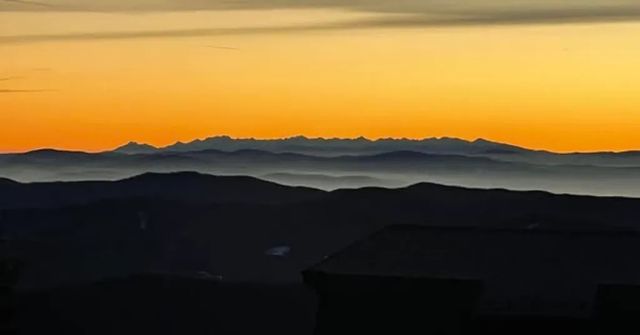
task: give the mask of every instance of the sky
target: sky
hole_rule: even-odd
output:
[[[160,146],[216,135],[239,137],[274,138],[301,135],[313,137],[399,137],[418,138],[448,136],[469,139],[483,138],[532,148],[560,151],[640,150],[640,2],[625,0],[269,0],[48,0],[36,1],[0,0],[0,152],[25,151],[45,147],[91,151],[110,149],[132,140]]]

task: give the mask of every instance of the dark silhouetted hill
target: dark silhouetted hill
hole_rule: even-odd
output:
[[[398,189],[366,188],[327,192],[311,189],[287,187],[247,177],[219,177],[190,173],[176,174],[149,174],[114,182],[19,184],[3,186],[1,193],[3,204],[2,227],[16,253],[25,263],[22,286],[46,286],[147,272],[194,274],[203,272],[235,282],[280,283],[298,282],[299,271],[359,238],[388,225],[403,224],[446,226],[481,226],[535,229],[637,230],[640,219],[640,199],[558,195],[542,192],[523,192],[471,189],[424,183]],[[284,255],[268,253],[274,248],[286,248],[291,251]]]
[[[314,198],[322,195],[322,191],[306,188],[291,188],[250,177],[240,176],[233,176],[221,177],[190,172],[166,174],[148,173],[134,177],[113,182],[103,181],[31,183],[24,184],[8,181],[0,182],[0,209],[21,208],[40,208],[65,206],[89,203],[102,200],[140,197],[145,198],[171,200],[190,203],[274,203],[297,202]]]
[[[195,173],[147,174],[122,180],[95,182],[59,182],[24,184],[0,178],[0,231],[6,243],[6,252],[21,263],[17,292],[17,324],[21,334],[39,334],[46,332],[65,334],[138,334],[142,333],[171,334],[240,333],[311,334],[314,299],[301,285],[300,271],[386,226],[400,224],[446,227],[494,227],[529,230],[616,231],[623,235],[640,228],[640,199],[627,198],[560,195],[543,192],[519,192],[496,189],[483,190],[424,183],[396,189],[371,187],[328,192],[305,188],[288,187],[250,177],[213,176]],[[593,252],[608,258],[607,250]],[[284,253],[272,253],[274,249],[288,251]]]

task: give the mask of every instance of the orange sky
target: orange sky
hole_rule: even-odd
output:
[[[45,147],[94,151],[112,148],[131,140],[159,145],[222,134],[240,137],[270,138],[297,135],[332,137],[414,137],[450,136],[471,139],[480,137],[529,147],[563,151],[580,151],[640,149],[640,23],[583,23],[554,25],[375,28],[348,30],[319,30],[147,38],[46,40],[33,42],[0,41],[0,151],[21,151]],[[197,28],[204,24],[215,27],[238,27],[260,22],[261,26],[308,24],[338,21],[370,15],[331,10],[287,10],[273,11],[215,12],[211,11],[134,14],[120,13],[44,13],[0,12],[0,35],[76,33],[83,31],[124,31]]]

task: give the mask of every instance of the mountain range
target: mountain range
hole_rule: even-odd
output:
[[[469,141],[449,138],[416,140],[398,139],[370,140],[362,138],[354,139],[311,139],[300,137],[278,140],[233,139],[226,137],[215,137],[210,139],[161,148],[131,143],[112,151],[92,153],[43,149],[30,152],[0,155],[0,176],[23,182],[115,180],[150,172],[162,173],[188,171],[220,175],[242,175],[255,177],[288,185],[313,187],[326,190],[375,186],[388,187],[401,187],[424,182],[482,188],[504,188],[516,190],[543,190],[558,193],[640,197],[640,154],[635,152],[562,154],[530,150],[510,145],[481,140]]]
[[[372,140],[363,137],[355,138],[310,138],[303,136],[298,136],[280,139],[274,139],[232,138],[228,136],[214,136],[202,140],[198,139],[186,143],[180,142],[164,147],[156,147],[146,144],[131,142],[115,149],[115,152],[132,154],[166,152],[184,152],[208,150],[234,151],[243,150],[260,150],[278,153],[295,153],[320,156],[359,155],[369,155],[397,151],[410,151],[434,154],[451,154],[488,157],[508,161],[516,161],[543,164],[568,164],[614,166],[640,166],[640,151],[568,153],[559,153],[543,150],[535,150],[509,144],[496,142],[480,138],[472,141],[448,137],[419,139],[393,138],[387,138]]]
[[[472,142],[455,138],[429,138],[421,140],[387,138],[385,139],[372,140],[362,137],[352,139],[346,138],[308,138],[304,136],[298,136],[280,139],[235,139],[228,136],[216,136],[202,140],[198,139],[187,143],[178,142],[169,146],[158,148],[149,145],[131,142],[114,150],[118,152],[131,153],[150,153],[160,151],[182,152],[207,150],[211,149],[227,151],[234,151],[247,149],[262,150],[274,152],[286,152],[316,155],[339,155],[372,154],[393,151],[412,151],[434,153],[485,153],[493,151],[500,152],[516,152],[525,150],[515,146],[478,139]]]

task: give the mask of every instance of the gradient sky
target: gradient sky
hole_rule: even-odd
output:
[[[449,136],[473,139],[480,137],[529,147],[563,151],[583,151],[640,149],[640,3],[624,0],[539,1],[495,0],[318,1],[260,0],[232,1],[183,0],[17,1],[0,0],[0,151],[22,151],[45,147],[94,151],[112,148],[131,140],[159,145],[222,134],[238,137],[270,138],[297,135],[332,137],[422,137]]]

